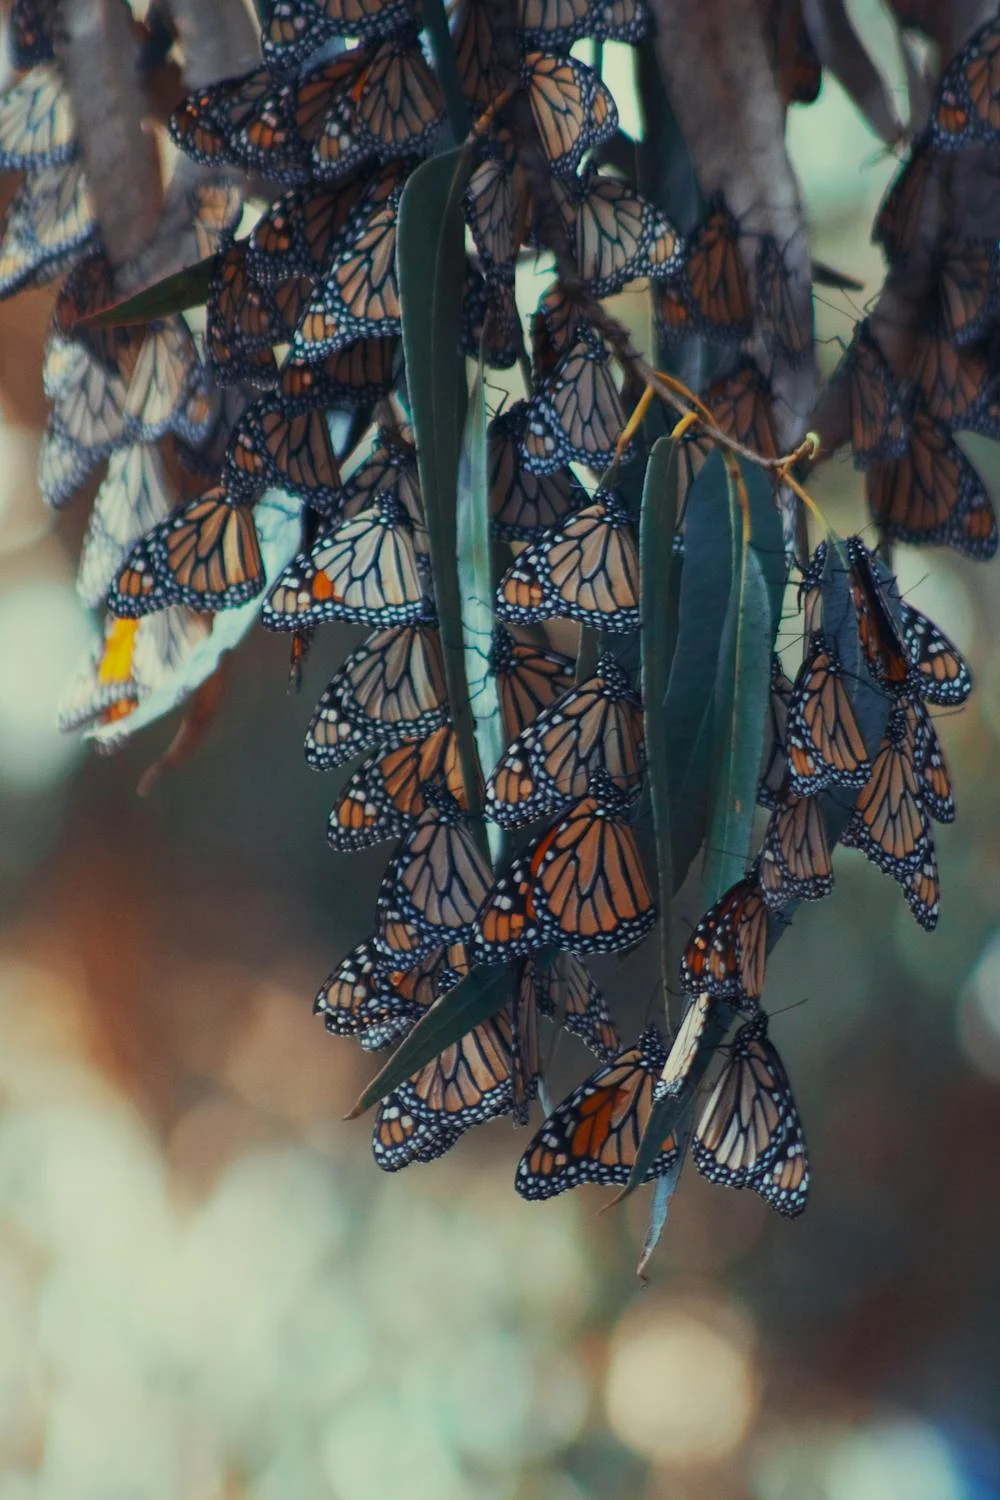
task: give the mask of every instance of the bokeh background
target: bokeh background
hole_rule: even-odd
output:
[[[527,1137],[501,1122],[473,1132],[443,1161],[384,1178],[371,1163],[366,1123],[341,1121],[374,1065],[350,1044],[327,1038],[310,1005],[322,978],[367,931],[384,849],[347,859],[327,852],[323,827],[336,788],[306,768],[298,748],[311,707],[343,649],[334,630],[316,643],[301,697],[287,697],[285,643],[256,632],[232,658],[224,707],[196,757],[139,800],[135,784],[173,732],[161,724],[110,760],[55,731],[55,708],[95,627],[76,603],[72,578],[85,505],[53,524],[32,477],[44,412],[39,365],[51,294],[42,291],[0,309],[0,1500],[466,1500],[985,1500],[1000,1493],[1000,660],[1000,571],[940,553],[899,552],[901,584],[968,654],[978,685],[969,705],[936,721],[956,783],[960,820],[938,836],[945,897],[936,935],[916,928],[896,887],[853,852],[839,852],[834,899],[803,910],[771,962],[766,1000],[806,1123],[815,1174],[808,1213],[794,1224],[777,1220],[755,1196],[721,1190],[686,1172],[645,1290],[634,1276],[648,1205],[639,1199],[603,1217],[597,1189],[527,1205],[513,1194],[512,1169]],[[817,106],[792,112],[791,140],[809,203],[815,254],[875,288],[882,270],[868,228],[894,166],[829,79]],[[860,480],[848,462],[832,463],[814,491],[843,531],[864,525]],[[831,368],[865,297],[819,294],[823,364]],[[868,5],[863,20],[897,86],[902,73],[878,12]],[[626,129],[632,123],[627,57],[607,50]],[[570,1042],[559,1057],[567,1084],[592,1065]],[[611,1001],[637,989],[609,962],[600,971]],[[995,448],[977,451],[991,480],[1000,479]]]

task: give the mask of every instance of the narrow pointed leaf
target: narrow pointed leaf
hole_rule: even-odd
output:
[[[711,742],[714,711],[714,686],[732,581],[732,536],[725,466],[719,451],[711,453],[688,495],[685,513],[684,555],[680,578],[677,640],[667,687],[665,718],[670,727],[667,773],[674,887],[679,887],[707,834],[710,764],[707,748]]]
[[[670,938],[670,905],[675,887],[670,812],[670,793],[668,751],[671,729],[667,708],[667,690],[677,639],[678,603],[676,589],[679,579],[673,545],[677,521],[678,482],[675,447],[669,438],[661,438],[653,447],[647,467],[640,517],[640,596],[643,604],[641,627],[643,704],[648,783],[654,832],[658,893],[661,975],[664,1006],[669,1025],[669,992],[674,970]]]
[[[465,231],[462,197],[473,159],[459,147],[425,161],[409,177],[401,199],[397,235],[397,261],[407,385],[417,449],[419,474],[429,537],[434,586],[450,703],[469,808],[475,813],[479,802],[479,776],[473,723],[465,674],[465,650],[458,571],[457,507],[459,458],[467,408],[465,365],[460,345],[465,266]],[[477,819],[474,824],[485,846],[485,836]]]
[[[714,745],[710,824],[703,877],[703,898],[706,908],[743,875],[749,858],[756,803],[756,792],[765,734],[774,632],[767,587],[756,552],[748,545],[743,553],[741,574],[732,587],[715,685]]]
[[[89,327],[138,325],[206,304],[218,257],[212,256],[179,271],[141,290],[126,298],[80,320],[76,326],[83,328]]]
[[[655,1182],[649,1224],[644,1240],[642,1253],[636,1268],[636,1275],[640,1281],[646,1282],[646,1272],[666,1225],[670,1206],[684,1168],[691,1134],[690,1113],[679,1135],[679,1147],[677,1159],[667,1173]]]

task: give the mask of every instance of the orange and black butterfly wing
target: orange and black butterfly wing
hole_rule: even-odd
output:
[[[398,992],[389,969],[371,941],[367,940],[355,948],[328,978],[320,990],[314,1003],[314,1013],[322,1015],[327,1031],[334,1035],[355,1037],[365,1050],[380,1050],[405,1036],[424,1012],[425,1006],[407,999]]]
[[[621,1043],[600,990],[580,958],[570,953],[556,953],[548,963],[541,959],[530,959],[526,962],[535,966],[539,1007],[542,1012],[577,1037],[602,1061],[609,1062],[621,1048]]]
[[[977,142],[992,148],[1000,144],[1000,23],[994,16],[969,39],[944,72],[935,99],[928,128],[931,142],[938,150],[957,151]]]
[[[786,732],[788,710],[794,686],[785,673],[778,655],[774,652],[772,659],[769,702],[767,747],[757,789],[757,803],[771,810],[777,806],[787,778]]]
[[[387,959],[400,962],[405,958],[411,966],[442,945],[461,943],[472,937],[475,920],[492,884],[491,872],[472,837],[457,801],[442,787],[428,786],[425,791],[426,806],[385,873],[376,904],[375,944]]]
[[[830,784],[861,788],[867,781],[871,765],[851,699],[848,683],[838,657],[821,632],[815,632],[795,683],[789,708],[786,729],[786,748],[790,784],[796,795],[811,796]]]
[[[534,845],[529,856],[532,880],[528,912],[534,911],[543,939],[560,949],[582,954],[625,950],[640,941],[654,925],[656,913],[634,832],[623,817],[628,803],[606,778],[594,777],[595,789],[601,785],[601,798],[587,797]]]
[[[767,908],[757,879],[751,875],[736,883],[713,904],[699,922],[681,958],[680,973],[682,988],[688,994],[707,992],[712,999],[723,999],[740,1003],[757,1000],[762,992],[766,961],[768,923]]]
[[[514,1182],[519,1195],[532,1200],[545,1199],[585,1183],[622,1186],[628,1181],[651,1108],[654,1086],[667,1053],[658,1030],[651,1027],[630,1047],[622,1050],[613,1061],[599,1069],[573,1092],[549,1115],[520,1159]],[[678,1147],[672,1135],[664,1142],[649,1171],[647,1181],[662,1176],[677,1161]]]
[[[923,747],[918,738],[919,724],[913,708],[903,699],[890,713],[883,740],[872,764],[870,776],[861,791],[854,811],[841,836],[842,844],[860,849],[869,860],[905,887],[913,873],[924,861],[931,842],[929,822],[920,780],[919,761]]]
[[[757,1191],[772,1207],[791,1217],[804,1209],[810,1180],[802,1126],[784,1067],[767,1034],[767,1018],[761,1013],[740,1027],[722,1073],[706,1105],[694,1135],[692,1154],[697,1168],[710,1182]]]
[[[135,545],[117,575],[109,595],[109,607],[121,617],[137,617],[176,603],[204,612],[214,612],[244,604],[261,592],[266,581],[259,543],[251,511],[228,504],[223,491],[217,489],[187,503]]]
[[[821,804],[817,797],[803,797],[788,793],[785,800],[774,808],[766,830],[758,867],[758,879],[766,902],[772,909],[779,910],[794,901],[823,899],[833,888],[832,866]]]
[[[900,614],[906,650],[918,674],[918,689],[924,700],[939,706],[955,706],[965,702],[972,690],[972,678],[968,666],[955,646],[929,618],[904,601],[900,601]]]

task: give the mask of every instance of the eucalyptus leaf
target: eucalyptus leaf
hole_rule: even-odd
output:
[[[732,535],[726,469],[720,452],[712,451],[688,493],[685,509],[684,558],[680,576],[677,639],[667,686],[665,717],[670,729],[666,771],[669,802],[674,888],[678,890],[707,834],[710,761],[707,751],[712,739],[716,675],[732,582]]]
[[[75,326],[81,328],[94,327],[139,325],[206,304],[219,257],[212,256],[185,268],[137,292],[125,299],[80,319]]]
[[[648,462],[640,516],[640,595],[643,605],[641,625],[642,687],[647,774],[653,822],[657,873],[662,992],[665,1011],[669,1025],[669,990],[674,969],[670,939],[670,905],[675,887],[670,812],[668,748],[670,743],[670,725],[667,709],[667,688],[677,640],[678,601],[671,594],[671,583],[678,583],[673,545],[677,522],[678,500],[677,455],[671,439],[662,437],[654,446]]]

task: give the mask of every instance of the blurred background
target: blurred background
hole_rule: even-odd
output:
[[[317,640],[300,698],[286,696],[285,642],[255,631],[231,661],[225,704],[196,757],[138,799],[135,785],[173,733],[161,723],[111,759],[56,733],[56,707],[95,628],[77,603],[72,578],[86,504],[54,522],[38,500],[33,471],[44,414],[39,363],[52,295],[45,290],[0,308],[0,1500],[424,1500],[986,1500],[1000,1490],[1000,790],[1000,572],[938,552],[899,552],[901,586],[967,653],[978,683],[969,705],[936,721],[955,781],[960,819],[938,835],[944,892],[939,930],[929,937],[913,924],[898,889],[855,853],[838,851],[834,899],[802,910],[771,962],[766,1000],[805,1120],[814,1168],[810,1206],[801,1221],[781,1222],[754,1196],[713,1188],[686,1171],[646,1288],[634,1276],[649,1206],[641,1198],[603,1217],[598,1189],[531,1205],[514,1196],[511,1174],[528,1136],[501,1122],[472,1132],[443,1160],[386,1178],[372,1165],[366,1122],[341,1121],[375,1064],[350,1043],[330,1039],[309,1012],[321,980],[368,930],[384,848],[348,859],[327,852],[323,827],[337,787],[306,769],[299,746],[312,705],[344,650],[334,628]],[[815,255],[876,287],[882,264],[868,237],[874,209],[894,168],[829,79],[818,105],[792,113],[792,146],[809,201]],[[842,531],[865,524],[860,481],[847,460],[826,465],[814,491]],[[817,311],[823,363],[831,369],[859,311],[840,293],[825,293]],[[630,129],[628,58],[609,46],[610,78]],[[593,1066],[567,1041],[553,1092]],[[635,988],[608,962],[599,972],[612,1003]],[[976,459],[1000,483],[997,449],[981,444]]]

